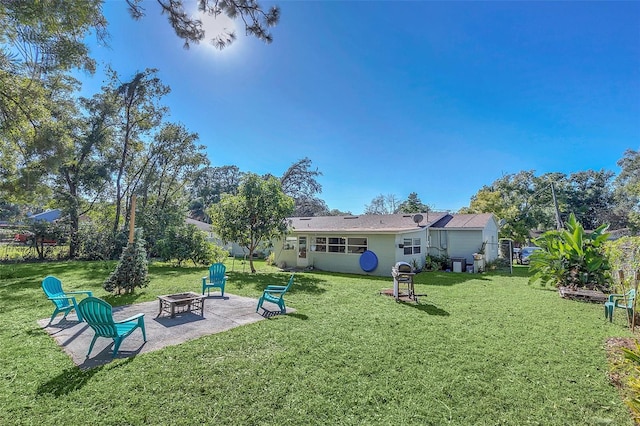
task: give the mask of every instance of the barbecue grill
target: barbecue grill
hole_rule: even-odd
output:
[[[408,296],[408,298],[417,301],[417,298],[414,289],[413,277],[416,274],[412,272],[412,268],[409,263],[400,261],[396,263],[392,270],[392,275],[394,280],[393,295],[397,302],[401,296]],[[401,284],[407,284],[407,294],[401,294],[399,288]]]

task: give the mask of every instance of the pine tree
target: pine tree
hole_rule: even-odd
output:
[[[146,287],[149,281],[148,274],[148,266],[147,255],[141,230],[136,230],[134,241],[127,244],[114,271],[110,275],[103,285],[105,290],[119,294],[123,292],[128,293],[132,293],[136,287]]]

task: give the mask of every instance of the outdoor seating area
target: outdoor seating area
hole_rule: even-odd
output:
[[[224,264],[218,263],[209,268],[209,281],[203,277],[203,295],[187,292],[157,296],[158,302],[150,302],[113,308],[109,303],[92,295],[92,291],[63,292],[61,280],[49,275],[41,282],[46,295],[57,307],[49,321],[43,320],[38,321],[81,368],[89,368],[106,363],[117,356],[126,357],[155,350],[264,319],[275,315],[296,311],[285,306],[284,296],[293,282],[294,273],[286,286],[268,285],[259,300],[228,294],[224,297],[224,289],[227,278]],[[221,296],[205,296],[205,281],[207,288],[220,288]],[[64,311],[64,318],[52,325],[52,318]],[[278,310],[264,309],[264,301],[273,304]],[[76,304],[75,295],[89,296]],[[89,358],[97,342],[97,354]],[[132,334],[138,329],[142,332],[138,335]],[[119,351],[124,342],[123,351]]]

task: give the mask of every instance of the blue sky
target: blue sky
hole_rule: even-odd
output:
[[[322,195],[329,207],[359,213],[379,194],[393,194],[402,200],[412,191],[435,210],[455,210],[468,205],[472,195],[505,174],[526,170],[570,173],[587,169],[620,171],[616,164],[626,149],[640,150],[640,2],[482,2],[288,1],[276,2],[281,8],[281,23],[272,30],[274,41],[270,46],[245,35],[242,27],[237,29],[238,40],[222,52],[204,44],[185,50],[154,2],[145,2],[147,17],[137,22],[130,18],[123,0],[106,0],[104,8],[111,36],[109,49],[93,44],[91,54],[102,64],[98,74],[83,77],[85,95],[97,92],[103,81],[102,67],[108,63],[126,79],[146,68],[157,68],[162,81],[173,90],[163,101],[172,110],[169,120],[183,123],[190,131],[198,133],[213,166],[236,165],[243,171],[280,175],[294,162],[307,156],[321,172]]]

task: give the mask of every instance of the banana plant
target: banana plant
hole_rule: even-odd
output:
[[[608,260],[602,248],[610,235],[606,232],[608,225],[602,225],[592,232],[586,232],[581,224],[576,220],[575,215],[571,214],[564,230],[558,231],[548,231],[534,242],[544,250],[536,251],[531,257],[530,269],[533,274],[529,283],[540,281],[543,285],[552,284],[556,286],[564,286],[572,288],[606,289],[610,286],[608,272],[610,268]]]

